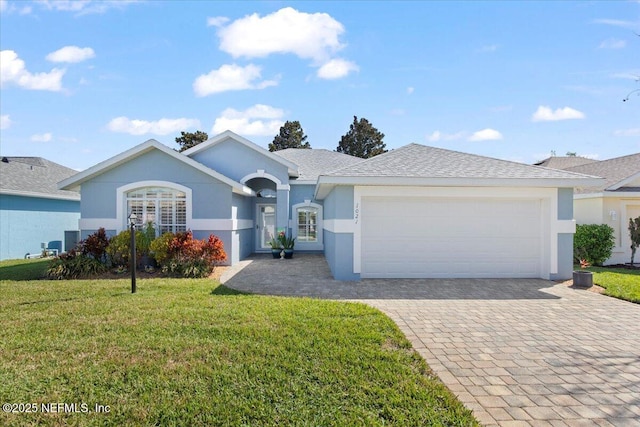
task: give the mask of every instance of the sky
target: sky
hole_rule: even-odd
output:
[[[572,152],[600,160],[640,152],[640,1],[529,2],[343,1],[309,2],[257,1],[52,1],[0,0],[0,154],[4,156],[38,156],[81,171],[152,138],[174,149],[181,131],[205,131],[210,137],[229,129],[266,148],[285,121],[299,120],[313,148],[335,149],[355,117],[368,119],[383,134],[387,150],[416,143],[526,163]]]

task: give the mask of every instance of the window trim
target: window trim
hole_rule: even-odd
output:
[[[192,224],[193,220],[192,215],[192,190],[185,186],[173,182],[150,180],[148,181],[140,181],[127,184],[117,188],[117,222],[119,226],[118,232],[122,231],[128,228],[127,195],[129,192],[137,189],[149,187],[160,187],[178,191],[185,193],[186,229],[193,229]]]
[[[292,236],[296,238],[298,237],[298,210],[302,208],[313,208],[317,210],[317,242],[309,242],[296,240],[296,247],[305,250],[324,250],[323,239],[323,206],[319,204],[311,202],[310,200],[305,200],[304,202],[292,205],[292,228]]]

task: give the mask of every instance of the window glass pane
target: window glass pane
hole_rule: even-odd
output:
[[[154,223],[157,228],[161,233],[186,231],[186,193],[173,190],[169,188],[140,188],[127,193],[127,216],[131,213],[135,213],[137,217],[137,223],[142,226],[148,222]]]
[[[304,207],[302,208],[298,208],[297,213],[298,226],[297,228],[299,241],[308,242],[317,242],[317,231],[316,227],[317,223],[317,209],[312,207]]]

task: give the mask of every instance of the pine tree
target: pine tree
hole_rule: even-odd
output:
[[[288,148],[297,148],[310,149],[311,147],[301,126],[299,121],[286,121],[284,125],[280,129],[279,134],[275,136],[273,142],[269,144],[269,150],[270,152],[281,150]]]
[[[386,152],[384,141],[383,143],[384,134],[380,132],[365,118],[359,119],[355,116],[348,132],[342,136],[336,151],[358,157],[363,158],[369,158]]]
[[[209,139],[207,132],[197,131],[194,133],[186,132],[182,131],[180,137],[176,137],[175,140],[180,146],[179,152],[182,152],[199,144]]]

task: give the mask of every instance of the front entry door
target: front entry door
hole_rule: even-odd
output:
[[[275,237],[276,229],[276,204],[257,204],[257,223],[256,230],[257,234],[256,239],[256,250],[266,250],[271,248],[269,242]]]

